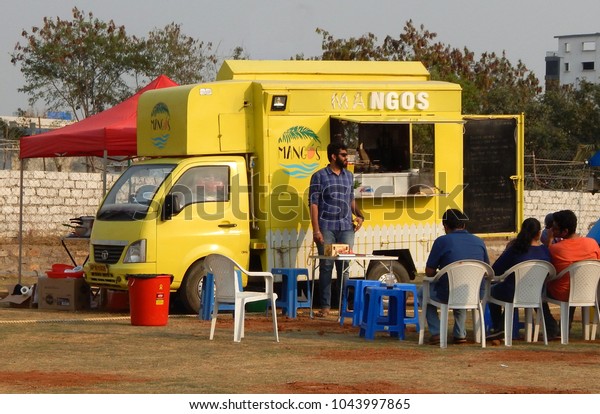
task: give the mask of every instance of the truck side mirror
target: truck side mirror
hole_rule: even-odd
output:
[[[170,220],[174,216],[180,213],[183,208],[183,204],[181,200],[180,194],[175,193],[171,193],[166,195],[163,206],[162,213],[162,220]]]

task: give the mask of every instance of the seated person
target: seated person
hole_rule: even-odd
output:
[[[553,264],[558,274],[570,265],[578,261],[592,259],[600,259],[600,248],[598,244],[594,239],[580,236],[576,234],[577,222],[577,218],[573,211],[569,210],[562,210],[553,214],[553,225],[549,237],[552,238],[561,238],[559,242],[551,244],[549,248]],[[565,274],[560,278],[547,282],[547,295],[552,298],[563,301],[567,301],[569,297],[570,285],[569,275]],[[548,336],[551,337],[550,333],[555,333],[554,338],[558,333],[558,324],[550,312],[548,304],[544,302],[544,314]]]
[[[540,239],[541,243],[547,246],[560,241],[560,237],[548,237],[551,232],[553,224],[553,213],[550,213],[545,216],[544,223],[545,226],[542,232]]]
[[[551,241],[548,236],[548,234],[551,230],[553,223],[553,215],[554,214],[551,213],[547,214],[544,220],[544,228],[542,231],[540,239],[541,243],[546,244],[544,245],[549,245]]]
[[[465,228],[468,218],[464,213],[457,209],[449,209],[443,214],[442,223],[446,234],[437,238],[434,242],[426,264],[426,275],[431,278],[443,267],[457,261],[469,259],[478,260],[489,263],[488,253],[484,242],[478,237],[469,233]],[[466,343],[466,309],[453,309],[455,322],[453,332],[454,344]],[[439,344],[440,335],[440,321],[435,306],[429,305],[425,311],[429,330],[431,335],[430,344]],[[448,277],[445,275],[436,282],[430,285],[430,295],[436,301],[447,302],[449,294]]]
[[[505,250],[498,258],[495,262],[492,267],[496,275],[501,275],[513,266],[519,263],[529,260],[544,260],[550,262],[551,258],[549,248],[540,242],[541,230],[541,224],[536,218],[528,218],[523,221],[520,231],[515,239],[509,242]],[[511,274],[499,283],[492,285],[491,290],[491,296],[502,301],[510,302],[514,299],[515,281],[514,274]],[[493,303],[488,303],[489,308],[492,321],[492,331],[488,337],[490,339],[499,339],[503,337],[504,333],[504,319],[501,306]]]

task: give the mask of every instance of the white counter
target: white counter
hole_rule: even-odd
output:
[[[361,173],[355,174],[355,180],[359,184],[355,190],[355,197],[385,197],[404,196],[408,195],[408,191],[412,184],[418,180],[418,173],[406,172],[396,172],[394,173]]]

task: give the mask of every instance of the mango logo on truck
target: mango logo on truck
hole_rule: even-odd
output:
[[[151,138],[153,145],[162,150],[166,146],[167,142],[170,137],[170,113],[166,104],[159,102],[154,107],[151,112],[150,120],[152,131],[158,135]]]
[[[302,126],[293,126],[284,132],[278,140],[278,149],[280,164],[286,174],[296,178],[305,178],[309,176],[319,167],[321,156],[319,152],[321,145],[319,137],[312,129]]]

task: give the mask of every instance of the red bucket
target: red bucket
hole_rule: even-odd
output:
[[[129,291],[129,304],[131,320],[131,324],[137,326],[164,326],[168,323],[169,307],[170,285],[172,279],[172,275],[160,275],[139,274],[135,275],[127,275]]]

